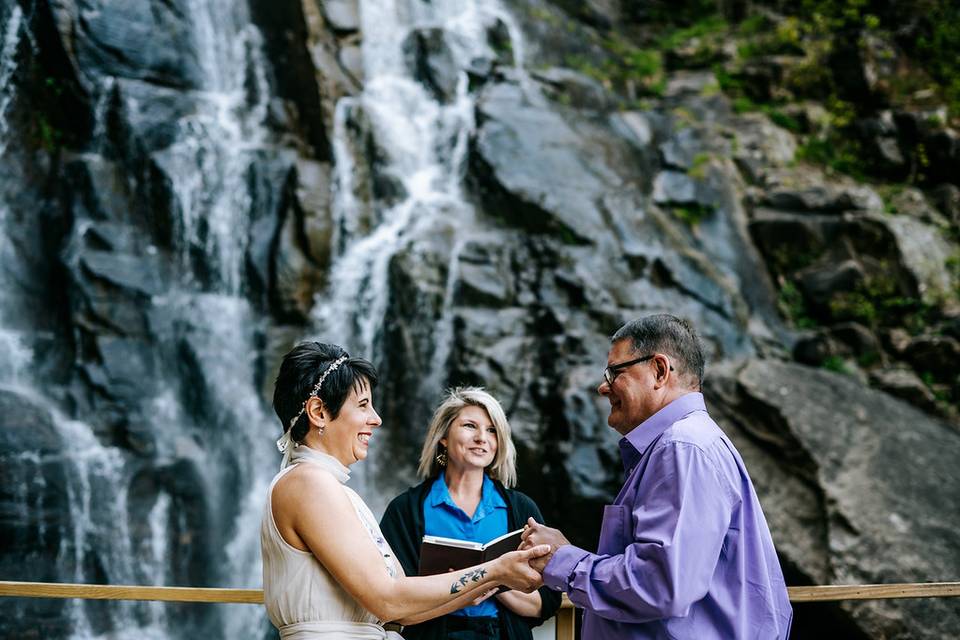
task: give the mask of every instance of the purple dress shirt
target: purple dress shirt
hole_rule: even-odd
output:
[[[567,592],[572,603],[584,609],[582,636],[585,640],[620,638],[722,640],[741,639],[787,639],[793,616],[778,558],[754,488],[738,451],[706,412],[702,393],[691,393],[678,398],[628,433],[619,443],[627,479],[614,504],[605,506],[597,555],[569,544],[558,549],[543,573],[547,586]]]

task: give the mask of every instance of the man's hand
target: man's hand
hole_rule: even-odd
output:
[[[531,516],[521,537],[522,541],[520,548],[524,549],[543,544],[549,544],[551,550],[549,554],[537,558],[531,559],[529,563],[532,568],[541,573],[552,558],[556,550],[559,546],[571,544],[559,530],[537,523]]]

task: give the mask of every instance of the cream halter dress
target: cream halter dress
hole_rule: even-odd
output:
[[[298,464],[316,464],[336,477],[353,505],[357,515],[380,552],[390,574],[395,576],[398,572],[395,556],[384,538],[372,513],[357,493],[344,484],[349,478],[349,470],[333,457],[300,444],[284,456],[284,466],[270,484],[261,529],[264,600],[269,619],[279,629],[281,640],[300,640],[353,638],[374,640],[395,639],[402,640],[398,633],[385,631],[376,617],[367,611],[343,589],[337,581],[312,553],[295,548],[284,540],[277,529],[272,510],[272,493],[276,482]]]

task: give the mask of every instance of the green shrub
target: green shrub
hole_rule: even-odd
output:
[[[678,218],[690,226],[695,227],[708,215],[713,212],[713,207],[703,205],[696,203],[691,203],[682,205],[674,205],[672,208],[673,214]]]
[[[696,179],[701,180],[705,178],[707,169],[712,161],[713,157],[710,153],[700,152],[693,157],[690,168],[688,170],[688,175]]]
[[[816,321],[811,318],[802,294],[793,282],[789,280],[783,280],[778,293],[778,306],[783,316],[789,320],[797,329],[810,329],[817,326]]]
[[[658,48],[662,50],[674,49],[686,43],[694,38],[701,38],[722,32],[727,30],[729,25],[721,16],[714,14],[702,19],[687,27],[683,27],[669,32],[658,40]]]
[[[851,371],[846,362],[842,357],[836,355],[827,357],[821,365],[823,369],[846,375],[851,375]]]
[[[826,138],[811,137],[799,146],[796,153],[796,159],[816,164],[824,165],[837,172],[849,175],[859,180],[864,180],[867,169],[865,165],[865,155],[856,141],[844,137],[834,131]]]

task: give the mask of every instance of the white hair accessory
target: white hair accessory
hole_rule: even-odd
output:
[[[281,469],[285,468],[289,463],[293,450],[299,445],[292,438],[291,430],[289,428],[276,442],[276,446],[281,453],[284,454],[281,464]]]
[[[311,397],[318,397],[321,388],[325,380],[330,374],[336,370],[345,362],[350,358],[347,356],[343,356],[332,363],[323,373],[303,404],[299,412],[293,417],[289,423],[287,433],[293,426],[305,411],[307,403]]]

